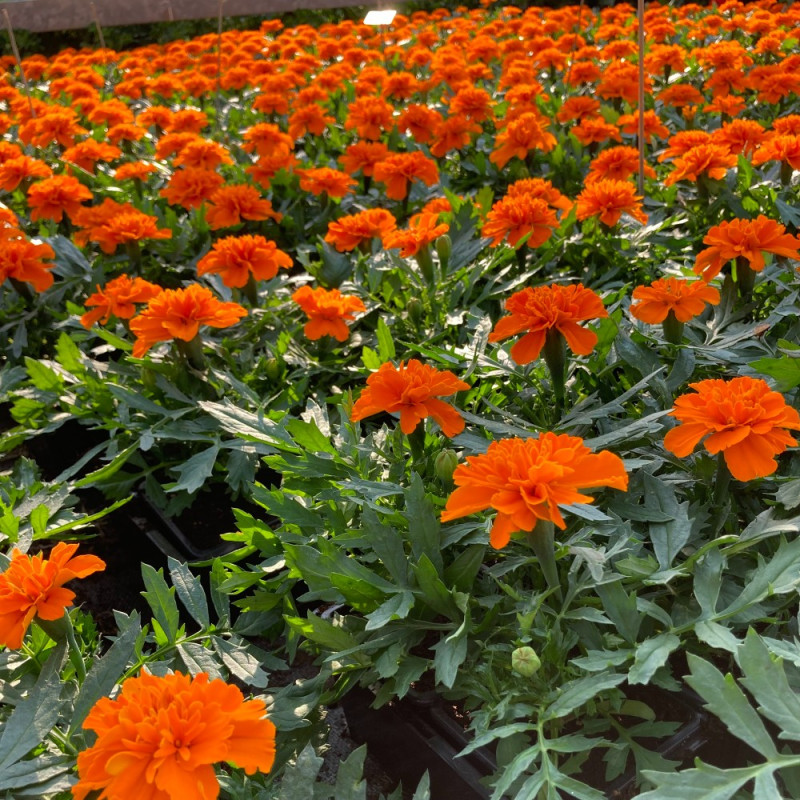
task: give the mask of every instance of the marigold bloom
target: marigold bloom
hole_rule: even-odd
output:
[[[637,286],[632,293],[632,297],[636,302],[630,306],[630,313],[638,319],[649,324],[663,323],[671,311],[679,322],[684,323],[703,312],[706,304],[717,305],[720,300],[719,291],[702,280],[694,281],[683,280],[673,277],[657,279],[649,286]]]
[[[621,141],[620,132],[616,125],[606,122],[604,118],[599,117],[584,117],[579,123],[572,127],[570,131],[581,144],[585,146],[602,143],[609,140],[617,141]]]
[[[411,216],[407,230],[396,230],[383,237],[383,244],[385,248],[390,249],[400,248],[400,256],[404,258],[415,256],[419,251],[432,243],[440,236],[447,233],[449,229],[449,223],[438,223],[438,213],[425,212]]]
[[[346,130],[356,129],[358,136],[363,139],[376,140],[380,138],[384,130],[390,130],[393,125],[393,107],[383,99],[379,97],[362,97],[355,100],[348,108],[347,118],[344,126]]]
[[[228,761],[250,774],[270,771],[275,758],[275,727],[265,716],[265,704],[259,699],[246,700],[238,688],[219,679],[211,680],[205,672],[192,677],[179,673],[158,677],[143,672],[140,676],[126,679],[116,699],[101,698],[87,715],[83,727],[96,733],[97,737],[91,748],[80,753],[77,762],[79,781],[72,789],[75,800],[84,800],[95,792],[109,800],[138,797],[154,800],[182,800],[190,797],[217,800],[220,788],[212,764]]]
[[[754,151],[764,142],[768,135],[762,125],[754,120],[733,120],[712,133],[711,138],[712,143],[728,148],[732,153],[752,156]]]
[[[711,379],[689,384],[697,393],[678,396],[671,414],[682,423],[668,432],[664,441],[665,448],[680,458],[688,456],[702,439],[708,435],[704,443],[706,450],[713,455],[722,452],[730,473],[738,480],[745,481],[770,475],[777,470],[776,456],[797,443],[786,429],[800,430],[800,416],[796,410],[786,404],[782,394],[772,390],[764,380],[743,376],[729,380]]]
[[[435,128],[433,132],[433,140],[430,145],[431,154],[437,157],[442,157],[452,150],[460,150],[470,144],[472,135],[482,132],[482,128],[464,115],[456,114],[441,121]]]
[[[549,206],[562,212],[567,213],[573,208],[573,202],[552,185],[549,180],[542,178],[525,178],[516,181],[508,186],[506,197],[516,197],[524,195],[545,200]]]
[[[133,348],[133,357],[142,358],[155,343],[177,339],[188,342],[196,337],[201,324],[216,328],[224,328],[232,326],[248,313],[246,309],[237,303],[219,301],[208,288],[194,283],[185,288],[163,290],[149,301],[147,307],[136,317],[131,320],[130,329],[137,338]]]
[[[59,223],[65,214],[70,217],[74,216],[81,207],[83,201],[92,199],[92,192],[80,183],[76,178],[70,175],[56,175],[38,182],[29,187],[27,194],[28,204],[31,210],[31,220],[49,219]]]
[[[13,238],[9,236],[4,236],[0,249],[0,285],[9,278],[22,282],[30,283],[37,292],[46,291],[52,284],[54,279],[50,271],[55,267],[55,263],[47,263],[46,259],[55,259],[55,253],[51,246],[45,243],[36,244],[23,238]]]
[[[259,220],[272,219],[279,223],[283,215],[274,211],[270,200],[261,197],[257,189],[248,185],[230,185],[219,188],[211,195],[206,217],[209,227],[214,230],[237,225],[245,219],[250,220]]]
[[[320,106],[315,103],[296,109],[289,117],[288,133],[292,140],[298,139],[309,133],[315,136],[321,136],[329,126],[337,121],[325,112]]]
[[[442,114],[424,105],[416,104],[411,104],[401,112],[396,124],[399,131],[408,131],[417,143],[429,143],[433,137],[433,131],[443,120]]]
[[[713,144],[706,144],[693,147],[675,160],[673,172],[664,180],[665,185],[672,185],[681,180],[697,181],[702,173],[713,179],[720,180],[724,179],[728,169],[737,165],[738,161],[737,156],[725,147]]]
[[[385,363],[367,378],[367,385],[354,405],[350,416],[351,420],[358,421],[379,412],[400,413],[400,429],[407,435],[413,432],[421,421],[428,417],[433,418],[439,425],[445,435],[450,438],[462,432],[465,426],[463,418],[453,407],[439,399],[470,388],[470,385],[460,380],[450,371],[438,370],[415,359],[410,359],[407,364],[402,360],[397,368],[390,362]]]
[[[65,162],[76,165],[87,172],[93,173],[96,162],[109,162],[120,157],[123,153],[118,147],[104,142],[99,142],[94,139],[88,138],[64,150],[62,158]]]
[[[97,291],[86,300],[84,305],[93,309],[81,315],[81,324],[88,329],[98,321],[104,325],[108,323],[112,315],[120,319],[130,319],[137,313],[136,304],[146,303],[162,291],[162,288],[139,277],[131,278],[125,273],[108,282],[104,287],[97,286]]]
[[[115,180],[126,180],[133,179],[142,181],[147,180],[149,175],[158,171],[156,166],[150,163],[139,161],[134,162],[129,162],[122,165],[115,170],[114,174]]]
[[[218,143],[201,137],[195,137],[184,145],[172,163],[177,167],[181,166],[206,170],[214,170],[222,164],[228,165],[234,163],[228,149]]]
[[[0,574],[0,644],[12,649],[20,649],[26,631],[35,617],[50,621],[59,619],[64,616],[66,608],[72,604],[76,593],[64,588],[64,584],[76,578],[83,578],[105,568],[105,562],[93,555],[74,556],[79,545],[60,542],[53,547],[47,559],[41,552],[31,557],[14,548],[8,568]]]
[[[644,114],[644,131],[645,141],[649,144],[652,137],[665,138],[669,137],[669,130],[664,124],[655,111],[651,110],[646,110]],[[630,135],[638,135],[638,131],[639,111],[629,114],[621,115],[617,120],[617,125],[622,133]]]
[[[294,149],[294,140],[286,133],[280,130],[279,126],[269,123],[259,123],[244,131],[242,149],[248,152],[255,151],[259,157],[268,157],[278,153],[287,155]]]
[[[641,223],[646,224],[648,217],[641,207],[641,198],[636,194],[636,190],[633,184],[626,181],[599,179],[587,184],[576,200],[577,208],[577,219],[583,220],[596,216],[604,224],[611,228],[618,223],[623,212],[628,214]]]
[[[800,238],[788,234],[783,225],[760,214],[755,220],[737,219],[726,221],[711,228],[703,239],[703,243],[710,246],[698,253],[695,261],[694,272],[701,275],[704,281],[710,281],[720,272],[725,263],[740,256],[748,261],[751,269],[756,272],[763,270],[765,263],[763,253],[768,252],[795,260],[800,260]]]
[[[585,180],[587,184],[600,179],[607,179],[621,181],[625,181],[634,175],[638,173],[639,163],[639,153],[637,148],[626,146],[618,146],[602,150],[590,163],[588,173]],[[656,179],[656,174],[653,168],[645,162],[644,169],[644,175],[649,178]]]
[[[485,90],[478,87],[468,87],[459,90],[450,102],[449,110],[451,114],[461,114],[476,122],[481,122],[492,117],[494,102],[491,95]]]
[[[537,438],[514,438],[495,441],[490,444],[486,453],[466,458],[468,463],[457,466],[453,476],[456,489],[450,496],[441,517],[446,522],[491,508],[498,512],[490,533],[491,545],[497,549],[506,547],[513,532],[534,530],[539,520],[550,521],[562,530],[567,526],[558,506],[593,502],[593,497],[580,493],[579,489],[610,487],[625,491],[628,485],[628,477],[621,459],[610,451],[592,452],[579,437],[545,432]]]
[[[8,159],[0,163],[0,188],[8,192],[14,191],[23,181],[35,178],[46,178],[52,176],[52,170],[44,161],[24,155]]]
[[[496,149],[491,153],[489,159],[501,170],[513,156],[523,160],[530,151],[537,149],[547,153],[557,145],[556,138],[545,129],[539,114],[527,112],[512,120],[505,129],[496,136]]]
[[[598,116],[600,111],[601,105],[599,101],[593,97],[583,96],[574,96],[567,99],[562,105],[556,115],[556,120],[563,124],[566,124],[575,120],[580,120],[586,117]]]
[[[420,151],[413,151],[404,153],[392,153],[382,160],[375,164],[373,175],[375,181],[386,183],[386,196],[395,200],[402,200],[409,194],[409,182],[413,180],[420,180],[428,186],[435,184],[439,178],[438,168],[435,162],[428,158]]]
[[[297,290],[291,295],[310,320],[304,326],[304,334],[311,340],[317,340],[324,336],[332,336],[340,342],[346,341],[349,336],[349,331],[346,322],[351,321],[355,313],[367,310],[361,299],[353,295],[344,295],[337,289],[327,290],[321,287],[314,289],[307,285]]]
[[[516,364],[524,365],[538,358],[544,345],[548,331],[554,330],[562,334],[571,350],[578,355],[589,355],[597,342],[597,335],[592,331],[578,326],[579,322],[609,316],[601,299],[596,293],[580,284],[570,285],[553,284],[549,286],[528,287],[511,295],[505,303],[505,309],[511,313],[498,321],[489,337],[489,342],[497,342],[522,333],[526,334],[512,346],[510,353]]]
[[[357,142],[346,147],[344,154],[339,158],[339,162],[348,174],[353,175],[360,171],[365,177],[372,177],[375,165],[389,155],[389,151],[386,145],[380,142]]]
[[[240,288],[246,285],[251,274],[255,280],[270,280],[276,276],[279,268],[290,269],[293,263],[290,255],[277,248],[276,243],[258,235],[243,235],[223,238],[215,242],[211,251],[198,261],[197,268],[199,276],[211,273],[221,274],[224,285],[233,288]]]
[[[396,219],[388,210],[375,208],[366,210],[349,216],[344,216],[330,223],[324,240],[341,252],[351,251],[362,243],[377,237],[382,239],[389,233],[396,229]]]
[[[105,253],[109,254],[114,253],[120,244],[148,239],[172,239],[172,230],[167,228],[161,229],[157,227],[158,221],[156,217],[144,213],[136,209],[132,209],[106,219],[103,223],[92,228],[88,236],[89,240],[97,242]]]
[[[515,247],[522,238],[529,234],[526,244],[533,248],[538,247],[548,240],[559,223],[554,211],[545,199],[526,194],[508,195],[493,205],[481,230],[482,237],[491,239],[491,247],[498,246],[507,236],[509,246]]]
[[[164,188],[159,192],[171,205],[178,205],[188,210],[199,207],[204,202],[218,189],[225,183],[222,176],[213,171],[195,168],[183,168],[175,171]]]
[[[754,154],[752,160],[753,166],[759,166],[769,161],[777,161],[790,165],[792,169],[800,169],[800,135],[792,134],[779,134],[771,137],[761,144]]]
[[[316,196],[324,194],[334,198],[341,198],[353,192],[353,188],[358,182],[345,172],[326,167],[303,169],[296,171],[300,178],[300,188]]]

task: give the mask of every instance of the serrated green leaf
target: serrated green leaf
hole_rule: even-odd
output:
[[[367,752],[366,745],[362,745],[351,753],[344,761],[340,762],[337,772],[334,793],[334,800],[367,800],[367,785],[363,777],[364,764]]]
[[[665,664],[670,654],[676,650],[681,642],[678,636],[671,633],[663,633],[655,637],[646,640],[637,647],[634,662],[629,672],[628,680],[630,684],[647,684],[659,668]]]
[[[362,347],[362,362],[367,370],[373,371],[378,370],[382,363],[378,353],[372,349],[366,346]]]
[[[30,518],[31,527],[35,538],[43,536],[47,529],[47,525],[50,515],[49,510],[45,504],[40,504],[31,511]]]
[[[379,317],[376,329],[376,336],[378,344],[378,355],[382,362],[387,362],[396,358],[396,352],[395,347],[390,330],[383,318]]]
[[[642,617],[637,607],[636,597],[634,594],[628,595],[625,591],[621,582],[617,581],[612,583],[598,585],[596,590],[601,599],[606,615],[616,626],[621,635],[630,643],[635,643],[642,620]]]
[[[337,450],[332,444],[329,438],[320,430],[315,421],[306,421],[295,418],[287,421],[285,427],[298,445],[313,453],[325,453],[336,454]]]
[[[788,392],[800,384],[800,359],[787,356],[777,358],[763,358],[752,362],[748,365],[760,374],[769,376],[775,380],[777,392]]]
[[[423,554],[417,564],[410,564],[417,580],[418,588],[421,595],[421,599],[435,611],[453,620],[459,619],[461,615],[448,589],[439,577],[436,568],[426,554]]]
[[[314,797],[314,784],[323,762],[322,758],[316,755],[312,746],[308,743],[295,760],[286,767],[282,777],[278,796],[278,800],[307,800]]]
[[[693,589],[695,597],[705,617],[714,617],[722,581],[722,572],[725,562],[721,553],[716,548],[707,552],[695,565]]]
[[[178,561],[170,556],[167,561],[171,579],[179,598],[194,620],[204,629],[209,628],[210,622],[206,595],[199,577],[193,575],[186,564]]]
[[[624,682],[626,678],[626,674],[606,673],[597,673],[571,681],[565,684],[556,691],[555,698],[542,713],[542,719],[547,720],[563,717],[582,707],[588,701],[596,697],[604,691],[617,686]]]
[[[57,392],[63,387],[63,379],[51,368],[41,361],[26,357],[25,363],[31,383],[38,389],[45,391]]]
[[[69,758],[40,755],[33,759],[20,761],[0,770],[0,792],[13,792],[9,797],[13,800],[24,797],[32,797],[40,799],[46,795],[68,789],[73,781],[67,777],[75,763]]]
[[[645,770],[642,775],[650,782],[655,784],[656,788],[637,796],[637,800],[704,800],[729,800],[738,790],[764,770],[764,765],[725,770],[699,762],[697,768],[675,773],[664,773]],[[768,772],[778,766],[774,765]]]
[[[732,632],[729,628],[710,620],[701,620],[695,624],[695,633],[699,639],[714,648],[734,654],[737,653],[741,642]]]
[[[650,522],[649,527],[650,536],[656,557],[662,570],[668,569],[682,548],[686,545],[691,533],[691,521],[688,514],[689,502],[678,503],[674,489],[663,481],[645,472],[643,478],[647,506],[653,507],[664,514],[669,515],[671,520],[667,522]]]
[[[157,570],[147,563],[142,563],[141,569],[143,580],[146,590],[142,594],[152,611],[154,619],[158,622],[162,631],[169,642],[174,642],[177,637],[179,626],[179,611],[174,597],[175,589],[168,586],[163,576],[163,570]]]
[[[261,669],[260,662],[241,644],[217,637],[211,639],[213,648],[219,655],[227,669],[238,679],[258,688],[263,688],[267,686],[268,680],[267,674]]]
[[[176,648],[179,656],[191,675],[196,675],[204,671],[211,679],[219,678],[224,679],[226,676],[220,668],[220,659],[213,651],[196,642],[182,642]]]
[[[787,509],[793,509],[800,506],[800,477],[782,484],[776,494],[776,500]]]
[[[413,472],[409,487],[405,492],[406,508],[405,515],[408,521],[408,534],[414,557],[418,561],[424,554],[436,568],[437,575],[442,576],[443,566],[441,550],[440,524],[432,503],[425,495],[424,485],[419,473]]]
[[[431,800],[430,785],[430,777],[428,771],[426,770],[419,782],[414,794],[412,800]]]
[[[212,474],[220,448],[220,444],[216,443],[206,449],[196,454],[179,466],[173,469],[179,476],[178,481],[165,491],[169,492],[185,491],[192,494],[201,488]]]
[[[730,733],[745,742],[767,758],[777,758],[778,754],[774,743],[757,713],[731,675],[725,676],[710,663],[693,654],[688,654],[687,658],[691,673],[685,680],[706,702],[705,707],[723,721]]]
[[[372,612],[366,615],[367,622],[365,626],[365,630],[374,630],[382,627],[392,620],[397,619],[405,619],[411,609],[414,605],[414,597],[412,592],[408,591],[403,591],[391,597],[380,606]]]

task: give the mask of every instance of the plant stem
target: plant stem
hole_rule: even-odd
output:
[[[86,670],[81,651],[76,640],[71,618],[66,611],[64,615],[65,625],[65,635],[70,651],[69,655],[78,675],[81,686],[86,678]]]
[[[535,528],[527,534],[528,541],[538,560],[548,586],[554,590],[558,599],[562,599],[561,587],[555,558],[554,525],[552,521],[539,519]]]
[[[665,340],[671,344],[677,345],[681,343],[683,334],[684,324],[677,319],[673,310],[670,310],[666,318],[662,324],[662,328]]]
[[[558,419],[564,408],[566,375],[566,341],[562,333],[551,327],[547,332],[544,346],[542,351],[551,376],[551,380],[555,401],[556,410]]]
[[[202,340],[198,334],[192,340],[186,341],[179,339],[175,340],[181,355],[192,367],[200,371],[204,371],[206,366],[202,346]]]
[[[719,508],[725,506],[728,498],[728,491],[732,476],[725,460],[723,452],[719,452],[717,459],[717,471],[714,490],[714,507]]]

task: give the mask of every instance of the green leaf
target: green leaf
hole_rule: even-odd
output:
[[[293,763],[287,765],[281,779],[278,800],[309,800],[314,797],[314,784],[323,762],[322,758],[316,755],[311,744],[307,744]]]
[[[596,590],[601,599],[606,614],[616,626],[620,634],[630,643],[635,643],[641,623],[642,617],[637,608],[636,595],[627,595],[620,581],[612,583],[597,585]]]
[[[219,655],[227,669],[238,679],[250,685],[260,688],[265,688],[268,682],[268,678],[265,672],[261,669],[260,662],[249,652],[243,644],[223,639],[219,637],[213,637],[212,642],[214,649]]]
[[[149,564],[142,563],[141,568],[143,580],[146,590],[142,594],[148,603],[155,619],[160,625],[169,642],[174,642],[177,637],[179,626],[179,611],[174,597],[175,589],[168,586],[164,578],[162,569],[156,570]]]
[[[295,617],[285,617],[287,623],[295,630],[310,640],[333,652],[351,650],[357,647],[359,643],[353,636],[342,628],[335,625],[310,612],[306,619]],[[356,659],[362,661],[368,658],[363,655]]]
[[[394,582],[402,586],[408,586],[408,560],[404,546],[404,541],[400,533],[393,528],[382,523],[373,509],[365,508],[362,517],[363,533],[370,543],[372,549],[386,568]]]
[[[470,625],[470,617],[468,609],[463,622],[455,632],[444,638],[431,648],[435,651],[434,664],[435,680],[448,688],[452,688],[458,673],[458,669],[464,661],[467,655],[468,633]]]
[[[366,745],[362,745],[351,753],[346,760],[340,762],[337,772],[334,793],[334,800],[367,800],[367,785],[363,778],[363,769],[367,752]]]
[[[40,504],[33,509],[30,515],[30,521],[34,537],[37,538],[45,534],[50,514],[49,510],[46,505]]]
[[[382,363],[378,353],[372,349],[366,346],[362,347],[362,362],[367,370],[373,371],[378,370]]]
[[[629,672],[628,680],[630,684],[647,684],[659,668],[665,664],[670,654],[680,646],[681,641],[677,636],[671,633],[663,633],[653,638],[646,640],[637,647],[634,662]]]
[[[675,773],[664,773],[645,770],[642,776],[648,781],[655,784],[656,788],[637,796],[637,800],[704,800],[729,800],[738,790],[764,770],[764,765],[724,770],[699,762],[697,768]],[[766,770],[773,771],[778,765],[773,765]]]
[[[67,776],[74,764],[74,760],[39,754],[36,758],[17,762],[10,766],[0,770],[0,792],[14,792],[6,796],[12,800],[17,800],[24,797],[31,797],[37,800],[57,792],[68,790],[74,781]]]
[[[444,583],[462,592],[470,592],[476,577],[484,560],[486,549],[486,545],[475,544],[466,547],[444,571]]]
[[[697,562],[695,567],[693,588],[695,597],[703,613],[704,618],[714,617],[722,581],[722,572],[725,562],[719,550],[715,548],[709,551]]]
[[[321,432],[315,421],[311,420],[307,422],[298,418],[294,418],[287,421],[285,428],[291,435],[297,444],[313,453],[325,453],[336,454],[337,450],[332,444],[328,436]]]
[[[586,703],[599,695],[604,691],[617,686],[625,681],[626,677],[625,673],[596,673],[569,682],[557,689],[555,698],[542,713],[542,719],[547,720],[563,717],[579,709]]]
[[[731,632],[730,628],[709,620],[701,620],[695,624],[694,628],[696,636],[702,641],[714,648],[734,654],[737,653],[741,644],[740,640]]]
[[[448,589],[439,577],[436,568],[427,555],[423,554],[417,564],[410,564],[416,577],[422,600],[436,612],[445,616],[452,620],[460,619],[461,615]]]
[[[80,349],[69,334],[65,331],[62,331],[56,344],[56,357],[58,362],[66,369],[76,374],[85,373],[84,356]]]
[[[223,562],[218,557],[212,564],[210,575],[209,593],[215,610],[220,621],[230,618],[230,599],[228,595],[220,590],[220,587],[227,577]]]
[[[45,391],[57,392],[63,387],[63,380],[56,371],[51,368],[41,361],[26,357],[25,362],[31,383],[38,389]]]
[[[422,479],[415,471],[412,475],[409,488],[405,491],[406,507],[405,515],[408,521],[408,534],[414,557],[418,561],[424,554],[435,567],[437,574],[441,576],[443,571],[443,564],[441,550],[440,524],[432,503],[425,495],[424,485]]]
[[[787,509],[793,509],[800,506],[800,478],[796,478],[781,485],[776,494],[776,500]]]
[[[780,730],[779,738],[800,741],[800,699],[789,684],[784,668],[773,659],[764,643],[753,629],[749,629],[744,642],[738,651],[738,660],[745,676],[739,682],[752,694],[759,706],[759,711],[777,725]]]
[[[127,666],[135,651],[137,639],[142,630],[137,613],[133,613],[124,629],[119,634],[110,648],[101,658],[95,660],[88,672],[81,686],[70,715],[70,734],[76,732],[93,706],[101,698],[109,695]]]
[[[204,629],[208,628],[210,623],[207,600],[200,578],[193,575],[186,564],[178,561],[170,556],[167,561],[171,579],[179,598],[194,620]]]
[[[725,676],[710,663],[693,654],[687,654],[687,660],[692,674],[686,677],[686,681],[706,702],[705,707],[721,719],[730,733],[745,742],[767,758],[776,758],[778,754],[774,743],[757,713],[730,674]]]
[[[392,620],[399,619],[405,619],[411,609],[414,605],[414,597],[412,592],[408,591],[403,591],[393,596],[372,612],[366,615],[367,622],[364,630],[374,630],[382,627]]]
[[[678,503],[673,488],[654,476],[644,472],[643,478],[647,507],[653,507],[672,518],[670,522],[651,522],[648,528],[656,557],[662,570],[669,568],[675,558],[688,541],[691,533],[691,521],[688,514],[689,502]]]
[[[0,780],[8,769],[44,740],[57,721],[62,703],[61,696],[62,688],[60,672],[67,650],[66,640],[62,640],[51,652],[38,677],[35,684],[24,699],[18,703],[9,717],[4,721],[0,743]]]
[[[190,495],[200,489],[211,475],[220,449],[220,443],[215,443],[210,447],[194,455],[181,465],[173,469],[179,476],[178,481],[165,491],[169,492],[187,491]]]
[[[430,785],[430,777],[428,771],[426,770],[421,779],[413,796],[412,800],[431,800]]]
[[[762,358],[749,364],[756,372],[771,377],[775,380],[777,392],[788,392],[800,384],[800,359],[787,356],[776,358]]]
[[[219,656],[213,651],[196,642],[181,642],[176,649],[179,656],[191,674],[196,675],[202,672],[207,673],[212,679],[217,678],[224,679],[228,676],[221,668]]]
[[[376,334],[378,345],[378,354],[381,362],[385,362],[390,361],[396,358],[396,352],[395,347],[390,330],[383,318],[379,317],[376,329]]]
[[[371,582],[360,577],[331,572],[329,576],[331,585],[338,590],[344,598],[346,603],[359,612],[367,614],[376,610],[379,605],[383,603],[386,597],[386,593]]]

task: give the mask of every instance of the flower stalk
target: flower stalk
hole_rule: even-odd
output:
[[[557,329],[551,328],[547,332],[543,349],[543,355],[551,376],[551,380],[555,399],[556,407],[559,412],[564,409],[566,376],[566,339]]]
[[[555,557],[554,523],[550,520],[539,519],[534,529],[527,534],[528,541],[538,561],[547,584],[549,588],[555,590],[558,596],[561,597],[561,587]]]
[[[197,334],[192,340],[186,341],[180,339],[176,339],[176,343],[181,357],[192,367],[199,371],[204,371],[206,366],[201,337]]]

